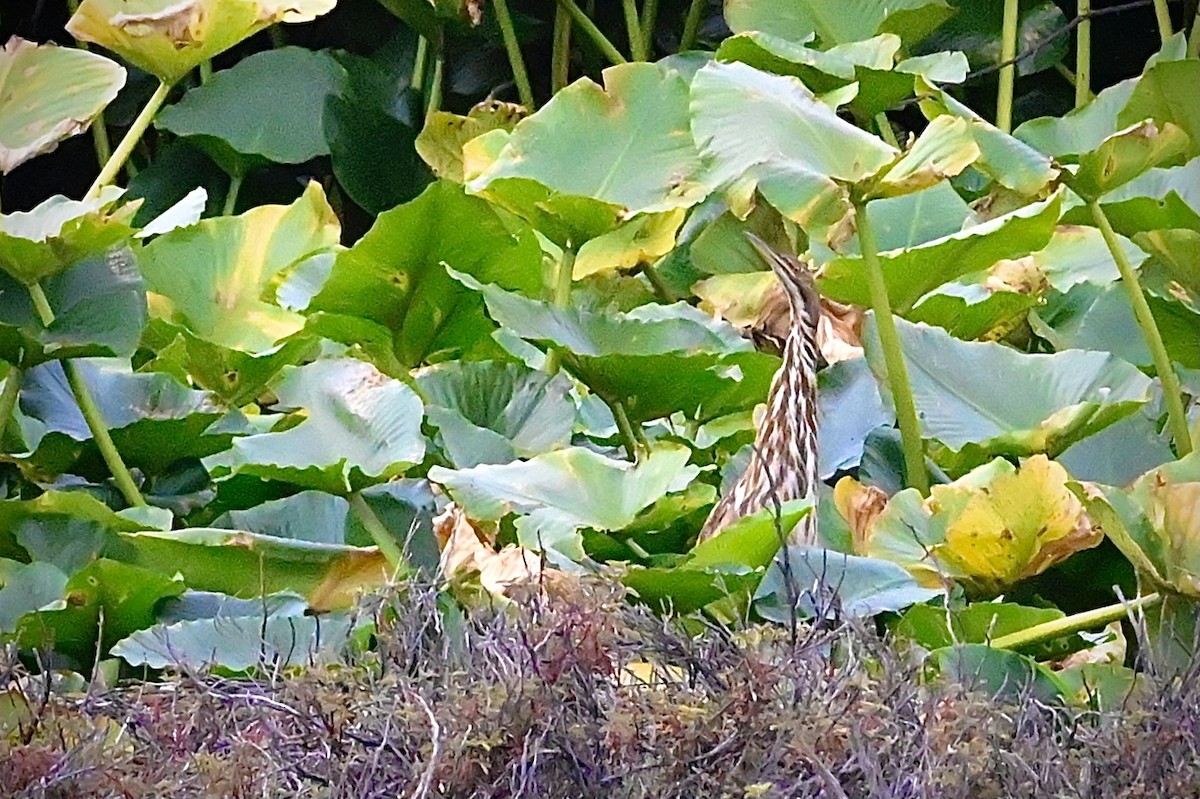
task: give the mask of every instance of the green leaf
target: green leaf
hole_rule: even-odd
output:
[[[0,500],[0,557],[26,561],[33,559],[52,563],[67,573],[75,573],[98,555],[114,531],[130,532],[145,529],[145,525],[121,516],[87,493],[50,490],[31,500]]]
[[[907,611],[892,630],[896,635],[909,639],[930,650],[951,646],[956,643],[987,643],[991,640],[1040,624],[1062,618],[1066,615],[1056,608],[1034,608],[1006,602],[982,602],[950,609],[928,605],[918,605]]]
[[[887,32],[898,34],[908,47],[912,47],[955,13],[952,6],[941,0],[902,0],[898,2],[885,2],[881,0],[865,0],[834,10],[818,0],[727,0],[724,10],[727,24],[736,33],[760,31],[795,42],[805,42],[816,36],[826,48],[842,43],[856,42]]]
[[[488,463],[503,463],[566,447],[570,441],[577,409],[570,397],[571,383],[561,375],[553,377],[521,365],[490,362],[454,362],[436,365],[416,374],[416,388],[426,402],[426,414],[432,424],[439,429],[441,443],[453,466],[461,468]]]
[[[1127,236],[1158,229],[1184,229],[1200,233],[1200,158],[1193,158],[1182,166],[1151,169],[1109,192],[1101,200],[1102,207],[1116,231]],[[1090,209],[1086,204],[1079,204],[1065,213],[1063,221],[1071,224],[1090,225],[1094,223]]]
[[[461,184],[465,180],[463,168],[463,147],[471,140],[487,132],[498,129],[511,131],[526,113],[524,107],[516,104],[493,100],[487,100],[472,107],[466,116],[438,110],[427,117],[423,128],[415,140],[416,151],[437,177]]]
[[[933,455],[942,466],[961,472],[996,455],[1018,456],[1044,452],[1052,456],[1074,443],[1126,416],[1147,400],[1151,382],[1134,367],[1108,354],[1073,350],[1050,355],[1028,355],[991,342],[962,342],[941,330],[896,320],[924,437],[943,445]],[[883,368],[872,322],[864,338],[869,359],[877,376]],[[995,390],[997,385],[1005,386],[1003,393]]]
[[[1147,120],[1111,135],[1096,149],[1080,156],[1078,171],[1068,179],[1069,186],[1086,200],[1093,200],[1147,172],[1151,168],[1168,165],[1184,156],[1189,146],[1188,135],[1172,123],[1157,124],[1152,120]]]
[[[686,465],[690,454],[686,448],[659,447],[638,464],[612,460],[584,448],[572,447],[537,456],[527,461],[452,470],[437,466],[430,469],[429,479],[442,485],[473,519],[498,520],[513,512],[523,517],[517,521],[518,542],[526,548],[547,552],[555,560],[579,561],[583,556],[579,527],[616,531],[632,523],[639,512],[668,492],[680,490],[698,474],[698,468]]]
[[[27,367],[49,360],[82,357],[129,356],[136,347],[146,321],[146,293],[131,249],[119,248],[102,255],[91,256],[44,280],[41,286],[56,317],[52,325],[44,326],[32,302],[28,289],[5,273],[0,273],[0,356],[9,362]]]
[[[82,259],[100,254],[132,238],[133,232],[130,221],[137,209],[137,202],[113,209],[124,190],[107,186],[96,198],[80,201],[72,201],[58,194],[44,201],[30,211],[0,214],[0,267],[18,282],[30,285],[60,272]]]
[[[1194,88],[1200,84],[1200,61],[1191,58],[1186,60],[1164,61],[1154,64],[1144,71],[1124,108],[1117,116],[1117,123],[1122,126],[1131,126],[1150,118],[1163,127],[1169,123],[1181,129],[1189,138],[1186,152],[1188,159],[1200,155],[1200,101]]]
[[[77,39],[94,43],[114,52],[132,64],[169,84],[177,81],[202,62],[209,60],[259,31],[278,22],[307,22],[331,10],[337,0],[298,0],[286,4],[265,0],[191,0],[181,3],[170,0],[141,0],[132,6],[125,0],[84,0],[65,27]]]
[[[239,216],[211,219],[162,235],[145,247],[140,260],[148,288],[160,296],[152,299],[153,314],[185,330],[198,338],[241,352],[260,354],[276,346],[279,341],[303,329],[304,318],[270,301],[270,286],[290,265],[337,244],[341,228],[318,183],[310,182],[303,195],[289,206],[263,204]]]
[[[84,131],[125,84],[126,70],[107,58],[78,49],[48,44],[35,44],[14,35],[0,50],[0,174],[6,174],[33,157],[54,150],[61,141]]]
[[[875,190],[881,196],[898,196],[927,189],[961,173],[981,155],[967,119],[943,115],[933,119],[904,155],[880,179]]]
[[[538,294],[542,284],[542,252],[532,231],[520,224],[510,224],[482,200],[464,195],[462,188],[448,182],[433,183],[418,199],[380,215],[369,232],[350,249],[339,253],[327,280],[307,305],[306,312],[359,317],[390,331],[395,359],[405,367],[413,367],[439,353],[442,358],[469,353],[495,353],[496,347],[489,337],[493,327],[482,311],[482,301],[447,275],[446,266],[512,289]],[[360,336],[339,335],[318,322],[314,329],[349,344],[360,340]]]
[[[983,692],[988,696],[1014,700],[1021,697],[1033,696],[1043,704],[1059,705],[1070,690],[1051,670],[1028,657],[1008,650],[996,649],[984,644],[961,644],[931,652],[931,660],[943,677],[970,689]]]
[[[903,315],[923,296],[937,287],[966,274],[986,269],[1002,259],[1015,259],[1041,249],[1051,240],[1061,209],[1062,195],[1057,193],[1046,200],[1020,208],[1010,213],[920,245],[880,253],[879,257],[893,308]],[[827,263],[818,282],[822,295],[838,301],[866,306],[870,304],[865,265],[861,256],[841,256]]]
[[[884,408],[877,385],[865,360],[860,358],[835,363],[818,373],[818,472],[823,480],[840,471],[857,467],[861,460],[866,439],[872,431],[882,426],[891,426],[895,416]]]
[[[75,364],[96,401],[116,446],[126,464],[156,475],[180,459],[206,456],[228,447],[235,432],[245,431],[245,421],[237,411],[230,411],[207,392],[192,390],[169,375],[160,373],[144,374],[131,373],[125,360],[77,360]],[[55,473],[74,469],[99,476],[107,471],[59,362],[39,366],[27,373],[20,396],[21,423],[34,463]]]
[[[305,410],[301,422],[283,431],[258,434],[234,439],[231,449],[209,457],[203,462],[215,479],[226,479],[235,475],[250,475],[341,494],[394,477],[422,460],[426,448],[420,432],[423,405],[414,392],[400,381],[385,377],[369,364],[351,359],[329,359],[298,367],[286,367],[274,387],[279,411]]]
[[[249,55],[231,68],[217,72],[209,80],[187,92],[178,103],[163,109],[156,118],[155,126],[181,137],[195,137],[196,142],[231,174],[244,175],[250,166],[268,162],[299,164],[329,153],[323,122],[327,98],[339,92],[345,80],[345,71],[330,54],[297,47],[285,47]],[[246,108],[257,109],[248,114]]]
[[[966,54],[973,71],[997,66],[1001,63],[1003,4],[986,0],[953,0],[952,4],[957,12],[922,44],[921,52],[959,50]],[[1052,68],[1066,57],[1070,38],[1061,34],[1067,27],[1067,20],[1062,10],[1050,0],[1022,0],[1019,4],[1016,39],[1020,56],[1015,64],[1019,76],[1029,75]]]
[[[62,602],[69,576],[53,564],[44,562],[24,563],[0,557],[0,636],[6,636],[18,630],[20,619],[26,614]]]

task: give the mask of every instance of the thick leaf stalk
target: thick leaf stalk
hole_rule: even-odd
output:
[[[602,55],[614,66],[628,62],[620,52],[573,0],[557,0],[558,4],[568,13],[581,30],[593,43]]]
[[[552,94],[556,94],[569,83],[571,29],[571,18],[561,5],[556,7],[554,21],[551,63],[551,88]]]
[[[925,466],[921,434],[910,383],[881,265],[879,261],[877,244],[864,202],[856,206],[859,239],[866,268],[872,308],[875,316],[889,384],[900,430],[908,485],[927,495],[929,490],[928,475]]]
[[[1167,0],[1153,0],[1153,4],[1155,12],[1156,20],[1160,36],[1161,43],[1165,45],[1173,34],[1173,30],[1169,10],[1167,4]]]
[[[1077,15],[1081,20],[1076,33],[1076,67],[1074,79],[1075,91],[1075,108],[1079,108],[1086,104],[1091,98],[1090,86],[1091,58],[1091,0],[1077,0]]]
[[[23,370],[12,364],[6,376],[3,390],[0,394],[0,440],[2,440],[10,422],[23,379]]]
[[[1192,451],[1193,445],[1182,400],[1182,388],[1178,377],[1172,366],[1161,335],[1144,294],[1136,271],[1125,255],[1116,234],[1099,201],[1095,199],[1090,206],[1093,218],[1101,232],[1121,275],[1123,285],[1152,357],[1164,394],[1170,427],[1177,455],[1182,458]]]
[[[403,552],[396,539],[373,511],[359,491],[349,495],[349,503],[354,514],[374,541],[380,552],[384,555],[395,574],[401,574],[409,568]]]
[[[691,0],[685,20],[679,48],[681,52],[692,49],[697,43],[700,24],[702,20],[704,10],[707,5],[706,0]]]
[[[1012,109],[1016,67],[1015,60],[1019,7],[1018,0],[1004,0],[999,77],[996,117],[996,126],[1006,134],[1012,131]]]
[[[564,308],[568,306],[573,282],[573,271],[576,258],[576,253],[569,245],[562,249],[562,254],[556,266],[551,297],[551,304],[558,308]],[[552,375],[557,374],[561,366],[562,354],[558,349],[550,349],[547,354],[544,368],[547,374]]]
[[[622,0],[622,3],[630,49],[630,58],[634,61],[643,61],[647,59],[643,47],[643,41],[640,23],[635,0]]]
[[[77,364],[68,359],[61,362],[69,385],[87,425],[116,484],[127,502],[132,506],[143,506],[148,505],[137,487],[128,468],[121,457],[112,439],[102,414],[84,380]],[[55,316],[40,285],[36,283],[28,287],[32,301],[43,325],[48,327],[54,322]]]
[[[535,110],[534,99],[526,67],[506,0],[494,0],[493,4],[501,31],[502,37],[521,103],[531,111]]]
[[[1126,602],[1119,603],[1067,616],[1021,630],[992,640],[991,645],[996,648],[1016,650],[1051,641],[1067,635],[1096,628],[1125,618],[1136,610],[1149,608],[1160,603],[1163,599],[1157,592]]]
[[[86,195],[88,199],[98,196],[102,188],[112,182],[131,154],[136,145],[148,128],[154,117],[165,101],[173,85],[161,81],[158,86],[106,162]]]
[[[659,0],[644,0],[642,16],[642,47],[644,56],[647,60],[652,59],[654,52],[654,43],[653,38],[657,24]]]

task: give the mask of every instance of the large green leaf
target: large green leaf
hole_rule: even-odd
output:
[[[48,44],[37,45],[14,35],[0,50],[0,174],[7,174],[21,164],[40,154],[52,151],[60,141],[84,131],[108,103],[112,101],[125,82],[125,70],[107,58],[77,49]]]
[[[1096,149],[1079,156],[1078,170],[1067,179],[1070,187],[1087,201],[1094,200],[1156,167],[1173,165],[1180,162],[1189,151],[1190,141],[1188,135],[1179,127],[1169,122],[1160,124],[1152,120],[1146,120],[1106,138]]]
[[[328,153],[323,121],[327,98],[340,91],[346,72],[330,54],[297,47],[286,47],[252,54],[229,69],[215,73],[211,79],[186,93],[179,102],[159,112],[155,125],[180,137],[191,137],[231,174],[243,174],[249,166],[269,162],[298,164]],[[257,109],[248,114],[246,108]]]
[[[273,387],[279,402],[276,409],[286,411],[304,410],[301,421],[289,429],[236,438],[230,449],[207,458],[204,463],[216,480],[242,474],[277,480],[335,493],[344,493],[397,476],[424,457],[425,445],[420,430],[423,404],[413,391],[402,383],[384,376],[369,364],[354,359],[326,359],[299,367],[287,367]]]
[[[1133,236],[1141,232],[1171,229],[1182,229],[1200,233],[1200,156],[1180,166],[1151,169],[1130,181],[1110,191],[1101,198],[1101,204],[1115,230],[1127,236]],[[1065,212],[1063,222],[1088,226],[1094,223],[1090,208],[1082,203]]]
[[[113,209],[124,190],[107,186],[97,197],[80,201],[73,201],[56,194],[29,211],[0,215],[0,267],[17,281],[30,285],[62,271],[83,258],[103,253],[114,246],[129,241],[134,233],[130,222],[137,209],[137,202]]]
[[[0,557],[0,636],[6,636],[18,630],[20,620],[24,615],[62,602],[69,577],[55,565],[45,562],[24,563]]]
[[[168,83],[174,83],[192,69],[276,22],[306,22],[331,10],[337,0],[296,0],[284,3],[277,0],[191,0],[181,3],[170,0],[84,0],[67,25],[67,31],[78,39],[94,43],[118,54],[130,63]]]
[[[893,307],[902,314],[911,309],[918,299],[937,287],[963,275],[989,268],[999,260],[1019,258],[1043,248],[1051,240],[1061,209],[1061,192],[1049,198],[941,238],[911,247],[880,253],[879,257]],[[818,282],[822,293],[831,299],[865,306],[870,304],[866,267],[861,256],[841,256],[827,263]]]
[[[33,560],[52,563],[65,573],[73,574],[97,557],[115,532],[130,532],[144,530],[147,526],[120,515],[95,498],[81,491],[69,492],[50,490],[31,500],[0,500],[0,557],[24,561]]]
[[[584,448],[572,447],[536,456],[528,461],[452,470],[436,466],[430,470],[429,479],[444,486],[473,519],[498,520],[514,512],[521,517],[517,521],[518,540],[524,547],[547,552],[555,560],[579,561],[584,556],[579,529],[617,530],[632,523],[639,512],[668,492],[681,490],[699,473],[696,467],[686,465],[690,454],[686,448],[660,446],[639,464],[613,460]]]
[[[892,423],[894,415],[884,407],[875,381],[864,359],[859,358],[836,363],[818,372],[818,473],[824,480],[839,471],[857,467],[861,460],[866,439],[873,430]]]
[[[1170,122],[1188,135],[1189,143],[1186,151],[1188,158],[1200,155],[1200,100],[1195,89],[1200,83],[1200,62],[1195,57],[1183,60],[1163,61],[1150,65],[1142,74],[1127,103],[1117,117],[1117,123],[1122,126],[1134,125],[1148,118],[1162,125]]]
[[[378,326],[381,334],[390,334],[395,359],[407,368],[438,355],[444,357],[479,351],[496,352],[490,337],[492,326],[484,314],[479,298],[447,276],[446,266],[511,289],[538,294],[542,281],[542,254],[532,230],[502,218],[483,200],[465,195],[460,187],[447,181],[433,184],[416,200],[380,215],[369,232],[350,249],[339,253],[327,280],[307,304],[306,312],[361,318]],[[320,315],[311,322],[312,329],[334,339],[351,343],[361,340],[359,331]]]
[[[1012,701],[1024,697],[1035,697],[1040,704],[1059,705],[1070,690],[1049,668],[1024,655],[1002,649],[996,649],[984,644],[957,644],[931,653],[931,660],[942,676],[969,689],[982,692],[989,696]]]
[[[947,467],[960,472],[997,454],[1016,456],[1044,452],[1052,455],[1131,413],[1149,398],[1150,381],[1131,365],[1105,353],[1072,350],[1050,355],[1027,355],[993,342],[961,342],[942,330],[896,320],[924,436],[942,444],[933,457]],[[872,367],[878,375],[884,368],[872,322],[865,338]],[[997,393],[997,384],[1006,388]]]
[[[270,288],[281,272],[304,258],[337,244],[341,227],[319,184],[311,181],[302,196],[289,206],[273,205],[258,206],[237,217],[209,219],[158,237],[143,250],[141,264],[149,290],[160,296],[152,298],[151,308],[155,315],[178,326],[197,337],[236,351],[261,354],[304,327],[304,318],[273,303]]]
[[[773,357],[756,351],[730,327],[685,304],[641,306],[628,313],[559,308],[504,291],[493,285],[484,285],[465,275],[456,275],[464,284],[482,292],[490,315],[503,330],[544,347],[563,347],[565,362],[570,371],[608,402],[622,402],[630,419],[638,422],[669,416],[677,410],[702,421],[752,406],[765,397],[778,361]]]
[[[899,35],[907,47],[912,47],[955,13],[953,7],[942,0],[902,0],[898,2],[867,0],[834,6],[820,0],[726,0],[724,10],[727,23],[734,32],[761,31],[795,42],[804,42],[815,37],[826,47],[868,39],[879,33],[894,33]]]
[[[577,410],[570,397],[571,383],[562,376],[552,377],[519,364],[492,362],[451,362],[431,367],[416,374],[416,388],[426,402],[426,416],[438,428],[443,449],[454,467],[462,468],[487,463],[503,463],[565,447],[570,440]]]
[[[146,321],[146,292],[131,249],[123,247],[101,255],[90,256],[43,281],[42,288],[56,319],[48,326],[43,325],[27,288],[5,273],[0,273],[0,358],[28,367],[47,360],[80,357],[129,356],[136,347]]]
[[[893,629],[895,634],[913,641],[930,650],[950,646],[956,643],[981,643],[1050,621],[1063,618],[1066,614],[1055,608],[1028,607],[1009,602],[982,602],[952,609],[920,604],[906,612]]]

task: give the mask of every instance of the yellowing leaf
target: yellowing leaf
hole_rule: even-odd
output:
[[[686,214],[685,209],[675,209],[664,213],[643,214],[621,225],[616,229],[586,242],[580,249],[574,265],[573,276],[576,280],[604,271],[631,268],[643,262],[656,260],[674,248],[676,234]]]
[[[436,111],[428,117],[423,128],[415,141],[416,150],[436,176],[460,183],[464,182],[464,146],[473,139],[493,130],[510,131],[525,114],[524,106],[492,100],[476,104],[465,116],[443,111]]]

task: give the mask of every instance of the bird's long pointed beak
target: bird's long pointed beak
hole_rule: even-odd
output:
[[[776,250],[755,234],[747,231],[744,235],[767,265],[771,267],[773,261],[777,260],[780,256]]]

